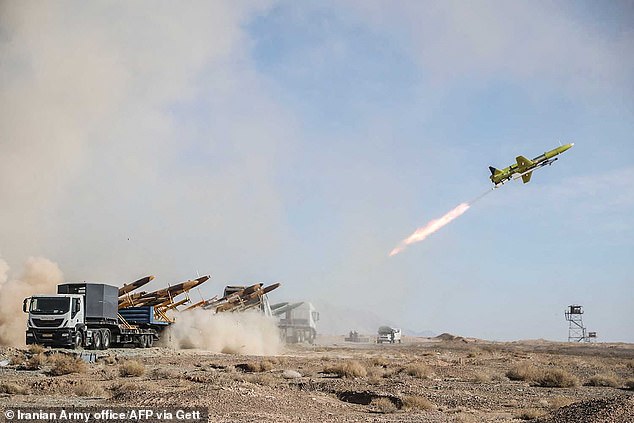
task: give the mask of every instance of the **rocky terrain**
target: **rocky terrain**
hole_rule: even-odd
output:
[[[634,422],[634,346],[626,344],[568,344],[539,341],[496,343],[444,335],[438,338],[411,338],[395,345],[357,344],[343,342],[343,337],[322,338],[317,345],[287,346],[279,355],[266,357],[211,353],[197,350],[149,349],[117,349],[98,353],[96,363],[86,363],[71,352],[33,347],[29,349],[0,348],[0,408],[20,406],[141,406],[164,407],[202,406],[208,408],[211,421],[307,421],[505,422],[533,421],[546,423],[573,422]]]

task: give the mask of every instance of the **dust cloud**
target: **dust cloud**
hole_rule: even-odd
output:
[[[219,353],[253,355],[277,355],[281,350],[281,342],[278,329],[273,319],[254,311],[250,311],[238,313],[220,313],[216,314],[210,311],[198,309],[181,313],[176,317],[176,321],[168,330],[164,337],[168,346],[179,349],[199,349]]]
[[[21,309],[23,299],[34,294],[51,294],[56,292],[56,285],[63,282],[63,275],[57,264],[45,258],[39,257],[30,257],[25,263],[21,276],[16,279],[9,279],[9,266],[4,260],[0,259],[0,346],[24,346],[27,317]]]

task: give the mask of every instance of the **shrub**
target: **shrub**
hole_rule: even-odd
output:
[[[145,372],[145,368],[144,364],[136,360],[125,360],[119,367],[119,372],[122,377],[137,376],[142,376]]]
[[[80,381],[74,388],[74,391],[77,396],[90,397],[102,397],[104,394],[104,390],[97,384],[84,381]]]
[[[112,365],[116,364],[117,360],[118,359],[114,356],[109,354],[102,357],[98,357],[96,361],[96,362],[107,365]]]
[[[116,384],[110,388],[113,392],[113,397],[120,400],[128,398],[134,393],[140,390],[140,389],[135,383],[127,382],[124,383],[120,383]]]
[[[431,401],[424,397],[420,396],[405,396],[403,399],[404,408],[409,409],[415,409],[427,411],[433,410],[437,407]]]
[[[511,369],[506,372],[506,376],[511,380],[528,381],[532,381],[536,380],[539,376],[540,372],[535,366],[528,362],[525,362],[514,365]]]
[[[43,353],[39,353],[34,355],[25,362],[24,365],[27,370],[37,370],[41,368],[46,362],[47,361],[46,357]]]
[[[3,382],[5,383],[0,383],[0,393],[11,394],[20,394],[18,395],[28,394],[29,392],[27,387],[10,382]]]
[[[57,376],[75,373],[86,373],[86,365],[84,361],[79,358],[70,355],[62,354],[54,354],[51,358],[53,365],[51,369],[50,374],[54,376]]]
[[[375,356],[370,359],[370,363],[374,366],[383,367],[387,367],[390,363],[388,359],[382,356]]]
[[[507,377],[512,380],[519,380],[533,382],[538,386],[545,387],[574,387],[579,385],[579,381],[577,377],[565,370],[557,368],[553,368],[545,370],[540,370],[530,363],[524,362],[525,363],[520,363],[511,368],[506,374]]]
[[[562,369],[548,369],[540,374],[535,380],[538,386],[547,387],[558,387],[562,388],[567,387],[574,387],[579,385],[579,381],[577,377],[566,371]]]
[[[397,411],[397,407],[390,399],[383,397],[379,398],[376,398],[371,401],[371,405],[383,413],[392,413]]]
[[[609,374],[600,374],[592,377],[587,381],[585,385],[589,386],[604,387],[619,387],[619,383],[615,375]]]
[[[243,371],[248,372],[262,372],[271,370],[274,367],[272,362],[268,360],[261,360],[263,361],[247,363],[236,365],[236,367]]]
[[[327,367],[324,370],[325,373],[332,373],[337,375],[340,377],[354,378],[357,377],[364,377],[367,375],[367,371],[365,367],[357,361],[354,360],[342,363],[338,363]]]
[[[274,363],[270,360],[266,359],[268,360],[264,360],[260,361],[259,365],[260,367],[260,371],[269,371],[273,369],[274,365]]]
[[[414,363],[416,364],[411,364],[404,369],[405,373],[411,376],[423,379],[429,378],[431,374],[430,368],[426,365],[422,363]]]
[[[490,374],[485,372],[480,371],[476,371],[472,379],[472,382],[477,383],[483,383],[491,381],[492,378]]]
[[[36,355],[44,352],[45,350],[45,349],[42,345],[36,344],[31,344],[28,349],[28,350],[31,354]]]
[[[154,368],[151,373],[150,377],[155,380],[174,379],[179,379],[181,376],[181,374],[174,370],[167,368]]]
[[[371,378],[380,379],[382,378],[385,372],[384,368],[382,367],[371,367],[367,369],[367,376]]]
[[[369,384],[374,385],[380,385],[384,382],[384,378],[385,378],[394,373],[382,367],[368,367],[367,370],[367,379]]]
[[[264,386],[271,386],[275,385],[276,380],[274,376],[273,376],[269,373],[263,373],[265,374],[259,373],[261,374],[248,375],[250,376],[247,380],[248,382],[259,385]]]
[[[25,360],[23,356],[21,355],[15,355],[10,358],[10,363],[11,365],[15,365],[17,366],[25,364]]]

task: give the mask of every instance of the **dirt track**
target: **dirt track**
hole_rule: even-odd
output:
[[[543,342],[493,343],[476,340],[445,341],[418,339],[399,345],[351,344],[333,337],[315,346],[288,346],[281,355],[273,357],[238,356],[190,350],[178,351],[162,348],[145,350],[123,349],[111,350],[83,372],[55,376],[49,375],[55,359],[48,350],[32,360],[28,350],[0,348],[0,359],[11,358],[11,364],[0,367],[0,392],[13,392],[0,394],[0,408],[11,406],[87,405],[112,406],[208,406],[211,421],[330,421],[492,422],[537,419],[552,422],[576,421],[599,422],[607,421],[634,422],[634,391],[624,389],[628,381],[634,381],[634,345],[574,345]],[[574,379],[571,387],[543,387],[541,379],[510,380],[505,374],[519,364],[541,374],[558,368]],[[121,368],[129,358],[142,362],[140,376],[121,376]],[[583,386],[588,383],[614,385],[610,386]],[[80,380],[94,381],[89,386]]]

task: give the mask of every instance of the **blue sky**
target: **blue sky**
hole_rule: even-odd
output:
[[[226,283],[282,281],[275,298],[320,299],[374,312],[407,328],[503,340],[529,338],[563,339],[568,335],[562,312],[572,302],[586,306],[586,323],[604,341],[633,341],[634,171],[632,164],[634,121],[634,11],[630,3],[556,2],[353,2],[189,3],[185,5],[158,3],[148,15],[146,2],[114,8],[107,4],[7,2],[0,24],[5,59],[0,64],[2,95],[0,194],[7,205],[0,216],[0,253],[16,273],[27,256],[44,256],[58,263],[68,280],[99,280],[118,284],[148,273],[157,274],[157,284],[180,281],[201,272],[215,275],[202,294],[216,295]],[[386,257],[390,250],[418,227],[490,188],[488,166],[507,167],[517,155],[533,157],[570,140],[576,143],[556,164],[536,173],[528,185],[513,183],[489,195],[441,231],[393,258]]]

